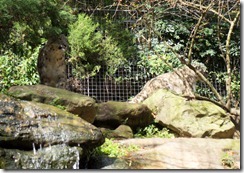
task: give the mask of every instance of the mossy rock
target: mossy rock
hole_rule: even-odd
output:
[[[131,146],[133,145],[137,146],[139,150],[133,151],[128,155],[118,159],[114,160],[109,163],[103,161],[107,161],[102,158],[98,161],[100,169],[139,169],[137,170],[146,169],[159,169],[163,170],[176,169],[231,169],[240,169],[240,152],[241,154],[240,145],[240,140],[232,139],[223,139],[201,138],[173,138],[175,139],[149,138],[140,139],[131,139],[119,140],[118,144],[125,146]],[[121,168],[121,164],[123,165]]]
[[[195,99],[189,100],[185,98],[174,94],[169,91],[162,89],[160,89],[147,99],[143,103],[149,107],[153,112],[156,116],[156,120],[161,124],[166,126],[170,129],[175,132],[180,136],[187,137],[201,137],[224,138],[232,138],[235,131],[235,127],[230,118],[224,110],[218,106],[208,101],[194,100]]]
[[[105,138],[112,139],[124,139],[133,138],[133,132],[131,128],[129,126],[125,125],[120,125],[119,127],[114,130],[104,128],[100,128],[100,129],[102,132]]]
[[[8,94],[16,98],[23,100],[33,101],[47,104],[52,105],[65,110],[73,114],[77,114],[78,116],[91,123],[94,121],[97,109],[95,101],[93,98],[87,96],[72,92],[62,89],[51,87],[43,85],[33,85],[29,86],[15,86],[11,87],[8,91]]]
[[[7,148],[11,148],[27,150],[31,150],[34,143],[38,146],[42,145],[44,147],[51,145],[61,144],[65,144],[71,146],[79,146],[87,148],[94,148],[103,144],[104,140],[103,134],[100,130],[91,124],[81,118],[66,111],[60,109],[53,106],[35,102],[23,101],[19,101],[8,99],[0,99],[0,110],[1,114],[0,119],[1,124],[0,129],[0,147]],[[8,105],[7,107],[3,105]]]
[[[0,148],[0,168],[3,169],[7,170],[12,169],[10,170],[17,169],[75,169],[73,168],[78,169],[80,156],[84,155],[83,154],[83,150],[81,148],[77,147],[72,147],[65,145],[54,145],[56,146],[52,146],[45,148],[36,150],[36,152],[13,149],[6,149]]]
[[[154,119],[150,110],[147,106],[142,104],[132,103],[123,102],[107,101],[109,102],[99,103],[98,105],[98,109],[94,124],[95,125],[99,127],[106,127],[114,129],[121,125],[126,125],[130,126],[133,130],[139,127],[144,127],[152,123]]]

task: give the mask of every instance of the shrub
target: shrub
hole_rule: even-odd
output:
[[[36,67],[39,49],[39,47],[31,51],[31,49],[30,48],[26,48],[26,50],[25,55],[21,56],[15,54],[10,51],[5,52],[3,55],[0,55],[0,90],[1,92],[5,92],[9,87],[17,85],[31,85],[35,84],[39,82],[39,76],[37,72]]]
[[[94,22],[91,17],[84,14],[80,14],[77,21],[69,26],[69,35],[68,39],[70,44],[71,50],[71,56],[70,61],[73,66],[74,70],[74,75],[76,76],[83,77],[92,76],[96,74],[100,69],[103,64],[108,68],[108,72],[114,73],[117,67],[125,61],[125,59],[117,41],[111,36],[104,36],[99,29],[99,24]]]
[[[170,133],[168,129],[166,128],[164,128],[161,130],[153,124],[150,125],[144,128],[139,128],[137,132],[134,136],[140,138],[151,138],[155,137],[166,138],[174,138],[174,134]]]
[[[97,155],[102,155],[104,154],[109,156],[110,157],[121,157],[125,156],[131,152],[133,151],[137,151],[139,149],[138,146],[134,145],[127,146],[119,144],[113,141],[115,140],[106,138],[104,144],[97,148],[96,149],[94,154]]]

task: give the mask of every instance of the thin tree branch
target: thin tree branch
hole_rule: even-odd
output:
[[[212,3],[210,3],[208,7],[203,11],[200,18],[199,18],[197,23],[194,28],[191,37],[190,35],[191,41],[189,48],[188,54],[187,58],[188,56],[188,63],[191,64],[192,58],[191,60],[192,50],[194,45],[195,39],[197,34],[202,21],[206,13],[212,5]]]
[[[227,37],[226,44],[226,59],[227,75],[228,77],[226,81],[227,98],[227,101],[226,106],[229,110],[231,106],[232,91],[231,88],[231,83],[232,79],[231,74],[231,67],[230,63],[231,65],[230,50],[230,43],[231,37],[233,30],[233,29],[240,14],[240,11],[238,11],[234,19],[231,23]]]
[[[185,2],[181,0],[178,0],[178,4],[179,3],[182,5],[191,7],[199,10],[200,9],[207,9],[208,7],[201,5],[200,5],[193,3],[189,2]],[[231,23],[231,21],[221,14],[219,13],[215,10],[211,8],[208,10],[217,15],[222,19],[223,19],[229,23]]]
[[[223,59],[225,62],[226,64],[225,58],[225,54],[222,47],[221,40],[221,31],[220,26],[222,19],[220,19],[219,15],[218,17],[217,32],[217,37],[219,49],[221,53],[221,55],[220,55]],[[220,13],[223,11],[221,10],[223,5],[222,1],[219,1],[218,7],[219,5],[218,9],[218,13]]]
[[[201,73],[194,68],[191,64],[187,64],[189,68],[193,70],[198,76],[202,81],[206,83],[217,98],[222,105],[225,105],[225,103],[223,99],[216,89],[214,87],[210,81]]]
[[[220,102],[221,104],[225,105],[224,101],[223,100],[223,99],[218,92],[210,82],[207,78],[198,71],[190,64],[188,64],[185,60],[188,58],[184,55],[181,55],[176,52],[172,46],[168,45],[169,44],[165,41],[163,41],[166,46],[172,51],[181,62],[181,63],[186,65],[194,71],[202,81],[206,83],[215,95]],[[158,32],[153,29],[155,28],[151,28],[157,36],[161,38],[160,32],[159,34]],[[146,25],[149,27],[151,26]]]

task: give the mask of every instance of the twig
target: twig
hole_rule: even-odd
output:
[[[212,5],[212,3],[210,3],[208,7],[203,11],[200,18],[199,18],[197,23],[194,28],[191,37],[190,35],[191,41],[188,53],[188,63],[191,64],[191,56],[193,47],[195,40],[197,34],[202,21],[206,13]]]
[[[230,41],[233,30],[233,29],[240,14],[240,11],[238,11],[233,21],[232,20],[230,26],[229,31],[227,36],[226,45],[226,62],[227,72],[228,78],[226,82],[227,96],[227,101],[226,106],[229,110],[231,106],[231,104],[232,91],[231,88],[231,67],[230,62],[231,64],[230,51]]]

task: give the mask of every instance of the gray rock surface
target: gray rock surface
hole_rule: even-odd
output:
[[[53,106],[40,103],[31,102],[25,101],[16,101],[6,96],[0,95],[0,114],[1,112],[0,120],[1,124],[0,129],[0,147],[5,148],[23,149],[26,150],[32,149],[33,143],[38,146],[42,145],[44,147],[51,145],[60,144],[66,144],[70,146],[78,146],[95,147],[100,145],[104,142],[104,138],[101,131],[97,128],[91,124],[87,122],[81,118],[63,110],[57,108]]]
[[[37,150],[33,146],[33,151],[26,151],[14,149],[6,149],[0,148],[0,169],[12,169],[10,170],[17,169],[79,169],[79,165],[80,155],[82,155],[82,149],[79,147],[70,147],[66,145],[55,145],[53,146],[48,147],[41,149],[41,148]]]

